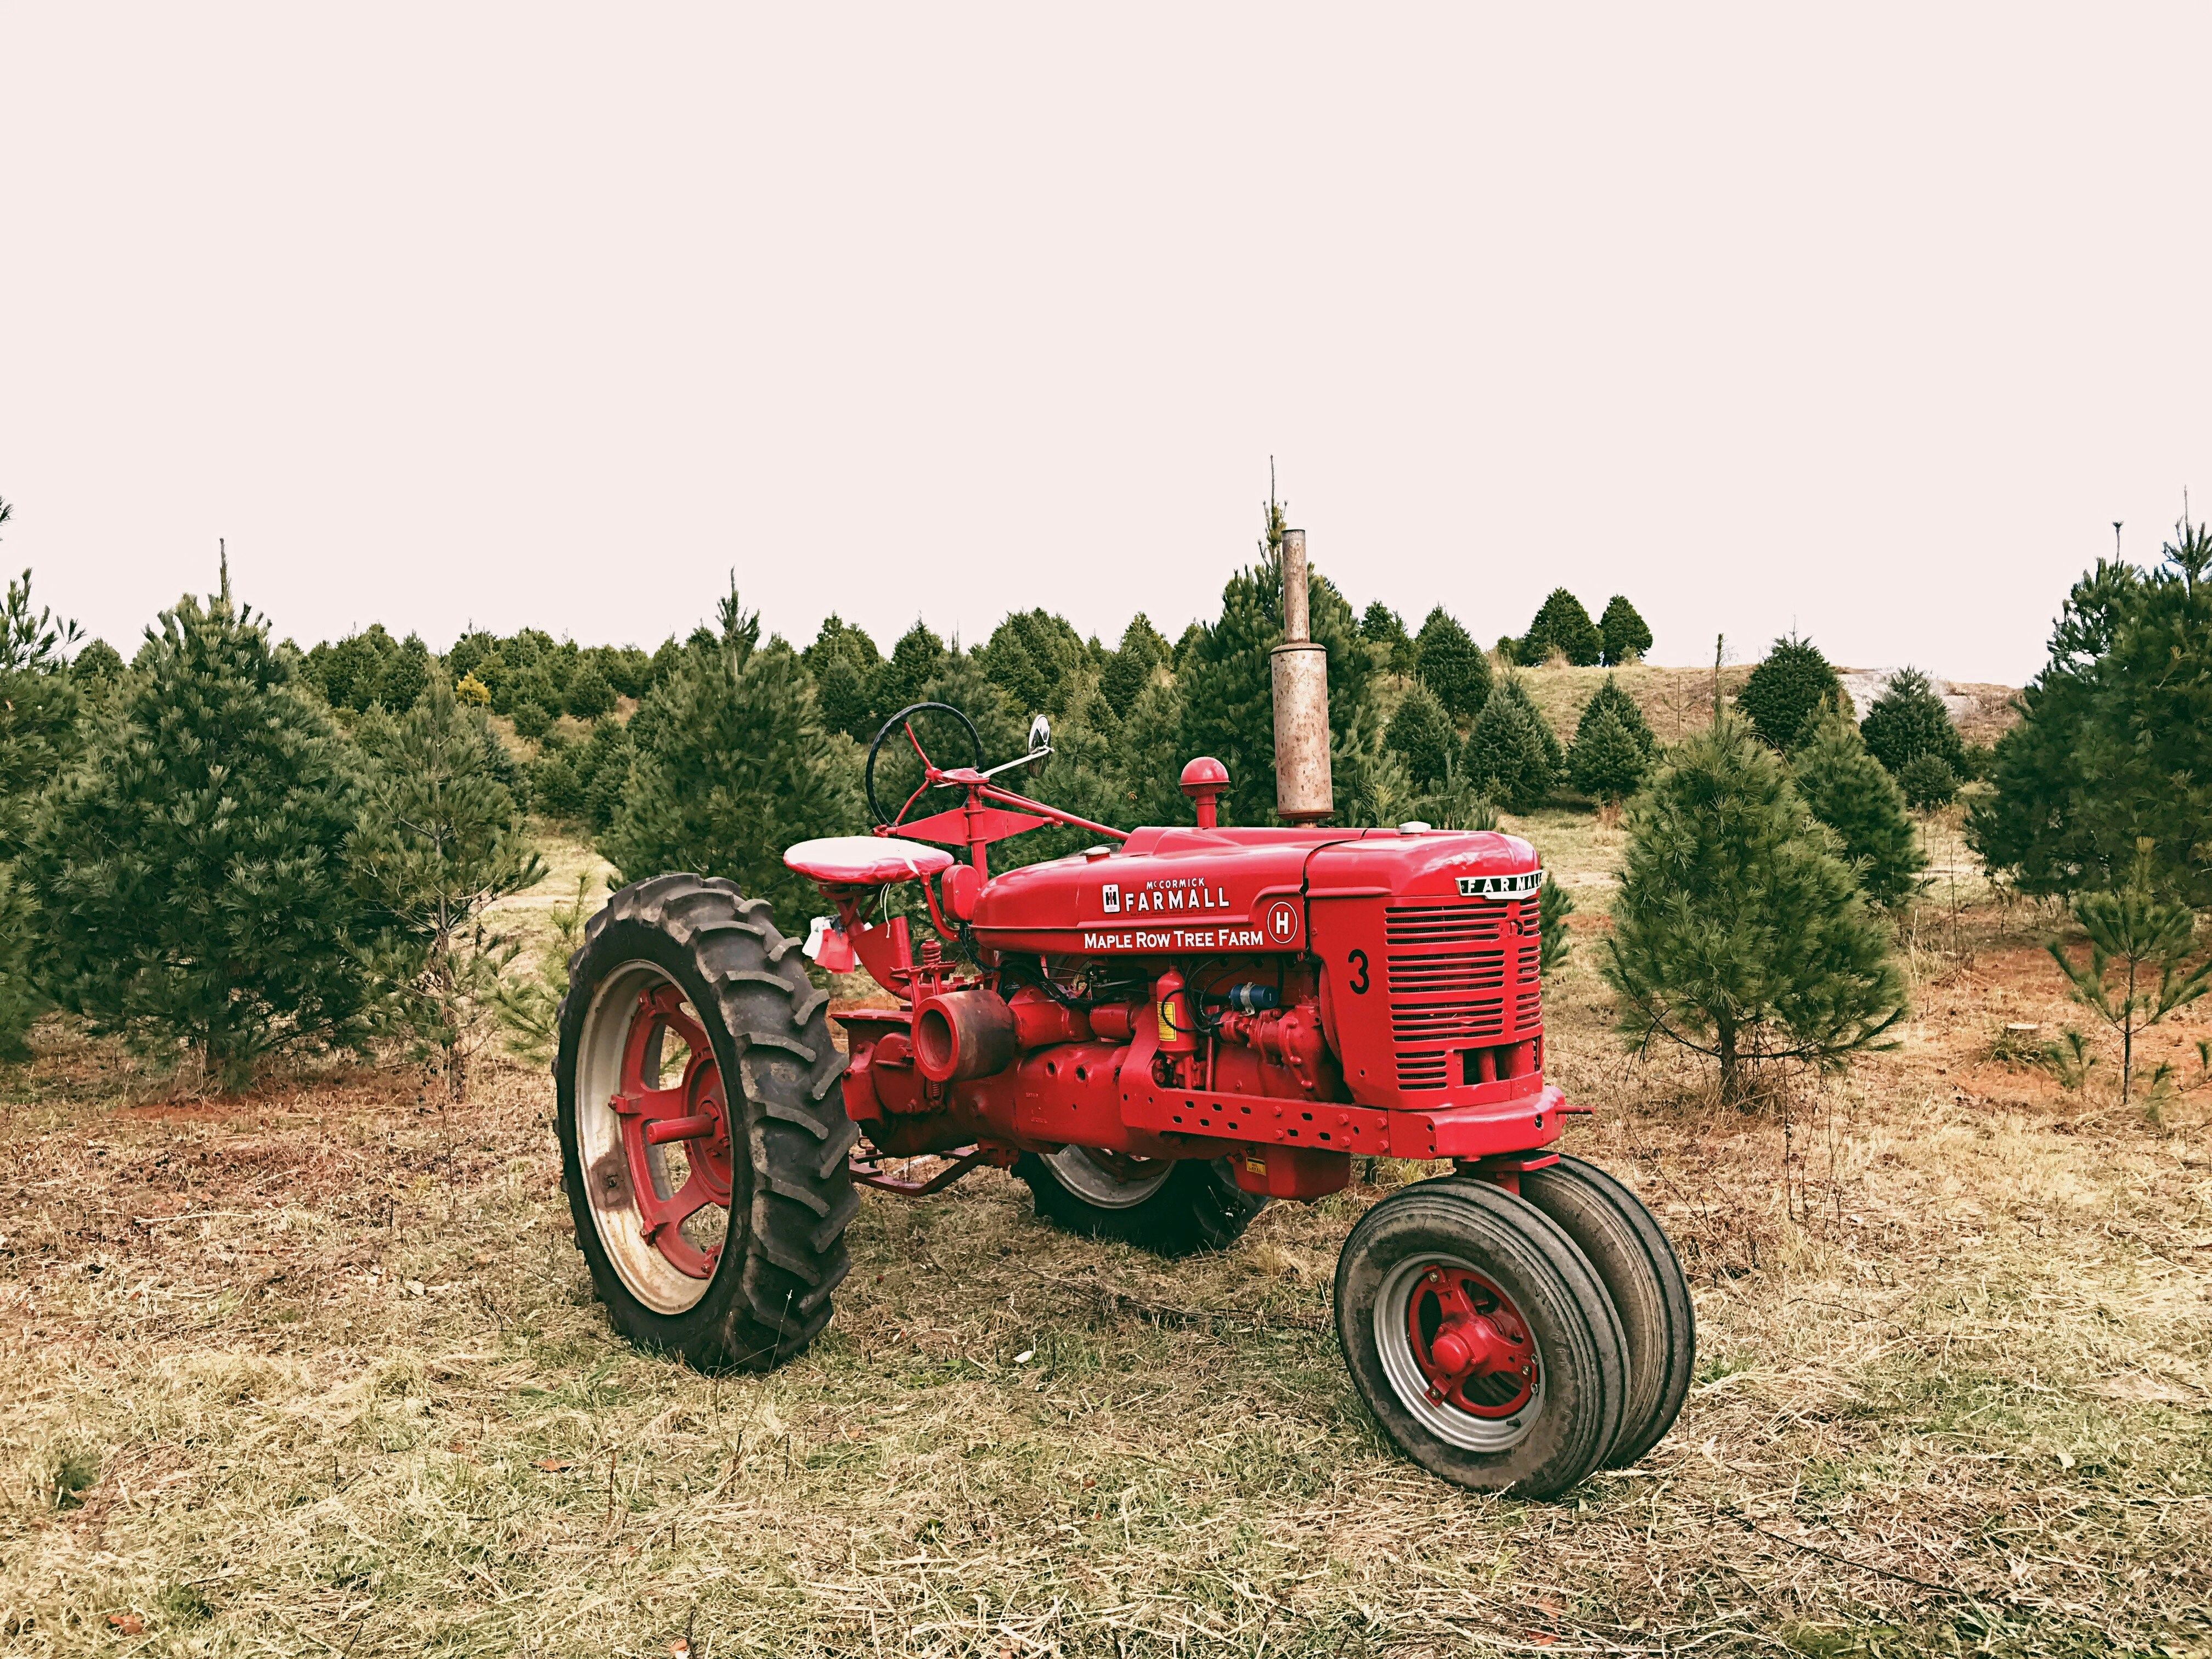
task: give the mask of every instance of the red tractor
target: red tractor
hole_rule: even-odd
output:
[[[1537,854],[1506,834],[1317,827],[1330,811],[1324,654],[1307,639],[1304,536],[1291,532],[1283,554],[1285,640],[1274,661],[1279,813],[1292,828],[1230,828],[1216,823],[1226,770],[1204,757],[1182,770],[1196,824],[1122,832],[1024,797],[996,780],[1050,753],[1042,718],[1025,757],[986,771],[972,723],[941,704],[901,709],[871,746],[866,775],[875,834],[803,842],[785,855],[833,908],[803,947],[727,880],[670,873],[622,889],[589,924],[560,1016],[558,1126],[578,1242],[618,1330],[703,1368],[768,1368],[800,1352],[830,1320],[859,1183],[919,1198],[982,1163],[1012,1170],[1049,1224],[1175,1255],[1230,1246],[1269,1198],[1314,1200],[1347,1186],[1356,1158],[1451,1159],[1455,1172],[1399,1189],[1370,1207],[1344,1243],[1334,1282],[1336,1327],[1354,1383],[1393,1440],[1425,1468],[1461,1485],[1547,1496],[1642,1455],[1672,1425],[1692,1376],[1693,1320],[1685,1279],[1662,1231],[1626,1187],[1553,1148],[1574,1107],[1544,1078]],[[990,875],[989,845],[1054,823],[1097,836],[1087,852]],[[842,1014],[842,1053],[805,957],[830,970],[864,965],[888,1000]],[[921,732],[952,732],[969,763],[940,767]],[[916,783],[894,808],[877,791],[894,757]],[[931,1154],[940,1166],[928,1180],[895,1179],[885,1164]],[[891,890],[919,896],[911,920]]]

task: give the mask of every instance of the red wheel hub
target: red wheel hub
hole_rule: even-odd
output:
[[[710,1278],[722,1248],[720,1243],[701,1244],[684,1235],[682,1224],[708,1206],[730,1208],[732,1177],[727,1109],[722,1080],[703,1028],[685,1011],[684,994],[674,985],[664,983],[641,996],[625,1037],[619,1091],[608,1103],[619,1116],[629,1176],[642,1236],[676,1269],[693,1278]],[[690,1052],[681,1079],[673,1087],[660,1087],[662,1048],[669,1034],[679,1038]],[[680,1182],[672,1177],[664,1147],[680,1144],[689,1169]]]
[[[1509,1298],[1481,1274],[1463,1267],[1437,1263],[1423,1269],[1407,1310],[1412,1351],[1426,1382],[1430,1399],[1486,1419],[1506,1418],[1523,1409],[1533,1394],[1538,1377],[1537,1352],[1524,1322]]]

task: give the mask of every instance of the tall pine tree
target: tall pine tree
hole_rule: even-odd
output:
[[[1796,744],[1811,716],[1819,709],[1843,706],[1844,693],[1833,668],[1810,641],[1793,636],[1777,640],[1768,655],[1754,668],[1735,701],[1737,710],[1747,716],[1758,735],[1773,749],[1784,752]]]
[[[1626,596],[1616,594],[1609,600],[1597,623],[1602,650],[1602,659],[1608,666],[1618,666],[1641,657],[1650,650],[1653,641],[1650,628]]]
[[[1555,589],[1547,597],[1516,650],[1517,660],[1528,665],[1542,665],[1555,651],[1564,654],[1571,665],[1591,665],[1599,663],[1603,649],[1600,631],[1577,599],[1563,586]]]
[[[1432,691],[1455,720],[1471,720],[1484,705],[1491,690],[1492,673],[1486,654],[1463,627],[1438,605],[1428,616],[1415,639],[1415,674]]]
[[[1637,1046],[1663,1039],[1717,1060],[1723,1099],[1740,1102],[1748,1091],[1747,1066],[1758,1060],[1796,1060],[1828,1068],[1876,1042],[1905,1012],[1904,987],[1890,957],[1888,931],[1867,908],[1848,868],[1830,850],[1774,756],[1741,720],[1729,718],[1677,746],[1629,810],[1629,842],[1603,975],[1620,997],[1619,1029]]]
[[[181,1048],[227,1084],[243,1084],[260,1058],[278,1049],[364,1043],[378,988],[362,945],[374,921],[345,859],[345,839],[360,816],[360,762],[250,609],[233,605],[227,575],[205,607],[188,596],[161,617],[118,699],[76,767],[58,783],[33,823],[21,869],[40,905],[58,1000],[102,1032],[120,1032],[137,1051],[171,1060]]]

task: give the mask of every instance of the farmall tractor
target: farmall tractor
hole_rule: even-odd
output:
[[[1224,768],[1201,757],[1182,771],[1196,823],[1119,831],[1024,797],[999,780],[1050,752],[1042,719],[1027,755],[988,771],[967,717],[938,704],[901,709],[871,746],[866,775],[875,833],[795,845],[785,862],[817,884],[830,909],[803,946],[728,880],[668,873],[622,889],[589,923],[560,1015],[558,1124],[578,1242],[617,1329],[703,1369],[771,1367],[801,1351],[830,1321],[860,1184],[918,1199],[984,1163],[1013,1171],[1050,1224],[1176,1256],[1231,1246],[1269,1199],[1313,1200],[1347,1187],[1357,1159],[1450,1160],[1453,1173],[1399,1188],[1369,1208],[1344,1243],[1334,1281],[1335,1325],[1354,1384],[1395,1444],[1446,1480],[1545,1497],[1644,1454],[1672,1425],[1692,1376],[1692,1310],[1677,1258],[1646,1208],[1611,1176],[1555,1149],[1573,1106],[1547,1079],[1540,981],[1540,861],[1528,843],[1505,834],[1321,827],[1331,811],[1325,653],[1309,637],[1304,535],[1290,532],[1282,561],[1285,640],[1273,659],[1280,829],[1219,825]],[[1096,834],[1089,851],[991,875],[988,847],[1050,823]],[[810,955],[825,970],[865,965],[886,1000],[835,1016],[806,969]],[[878,793],[894,757],[916,781],[903,800]]]

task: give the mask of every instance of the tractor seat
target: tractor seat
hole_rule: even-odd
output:
[[[903,839],[864,836],[815,838],[791,847],[783,856],[785,864],[796,872],[824,884],[880,885],[922,878],[944,870],[955,862],[953,855],[944,849]]]

